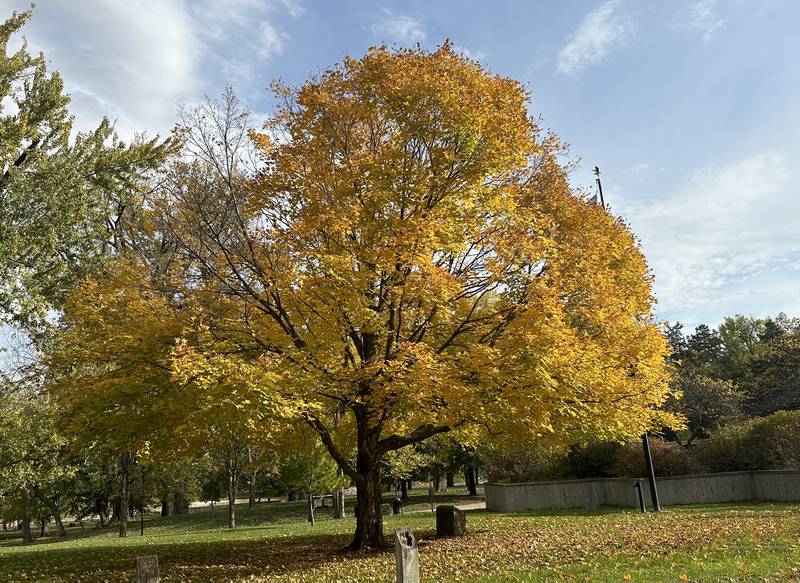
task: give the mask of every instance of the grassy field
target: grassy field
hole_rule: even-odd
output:
[[[769,581],[797,580],[800,573],[800,506],[761,504],[674,508],[657,515],[609,508],[593,513],[578,511],[512,515],[469,511],[467,538],[436,540],[434,518],[428,511],[386,518],[387,532],[402,525],[412,527],[420,542],[421,570],[424,581],[477,581],[497,583],[508,581]],[[132,581],[136,554],[158,553],[163,581],[353,581],[394,581],[392,552],[357,555],[342,552],[355,526],[352,518],[333,520],[328,509],[321,512],[314,528],[306,522],[303,502],[262,504],[253,509],[238,507],[240,529],[227,530],[225,506],[167,519],[152,517],[146,520],[144,537],[132,526],[129,538],[119,539],[110,531],[72,529],[70,541],[58,542],[47,539],[25,547],[7,533],[0,540],[0,581]],[[473,501],[463,496],[437,497],[437,503]],[[411,499],[418,510],[427,507],[424,495]]]

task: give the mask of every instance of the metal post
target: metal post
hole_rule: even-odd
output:
[[[646,467],[651,494],[653,510],[656,512],[660,512],[661,508],[659,503],[655,476],[649,444],[649,440],[647,432],[642,435],[642,440]]]
[[[641,513],[645,513],[646,511],[643,493],[642,489],[641,480],[638,478],[634,486],[637,491],[640,510]]]
[[[143,469],[141,463],[139,467],[140,471],[141,493],[140,525],[140,536],[143,536],[144,532],[144,523],[145,501],[144,476]]]

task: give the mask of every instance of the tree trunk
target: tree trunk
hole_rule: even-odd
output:
[[[229,524],[229,528],[232,529],[236,527],[235,507],[235,503],[237,488],[237,476],[236,465],[230,461],[226,461],[226,468],[228,480],[228,504]]]
[[[125,452],[120,455],[121,476],[120,479],[119,504],[119,510],[118,514],[119,524],[119,537],[123,538],[127,536],[128,507],[129,499],[129,467],[131,459],[131,453]]]
[[[454,481],[454,472],[447,472],[446,475],[446,488],[450,488],[455,486]]]
[[[96,503],[96,508],[99,519],[100,524],[100,528],[105,528],[108,522],[108,518],[107,509],[106,503],[99,499]]]
[[[162,495],[161,504],[161,517],[168,517],[172,515],[172,507],[171,500],[169,494]]]
[[[23,541],[26,543],[33,543],[33,538],[31,530],[30,497],[28,490],[24,488],[21,490],[22,506],[22,521]]]
[[[357,506],[358,506],[356,531],[350,547],[353,550],[361,550],[382,548],[385,543],[381,510],[382,497],[381,478],[378,450],[378,432],[365,429],[359,423],[358,434],[357,474],[359,478],[356,483],[357,489]]]
[[[256,484],[257,470],[254,470],[249,477],[249,491],[248,506],[252,508],[256,505]]]
[[[55,502],[54,499],[46,497],[37,486],[33,486],[33,490],[35,494],[45,507],[49,509],[53,515],[54,519],[56,523],[59,535],[59,538],[65,538],[67,535],[62,519],[59,507]]]
[[[401,480],[401,498],[403,499],[407,499],[408,497],[408,480]]]
[[[468,466],[465,470],[465,478],[468,491],[468,495],[473,496],[477,496],[477,492],[475,480],[475,475],[472,467]]]
[[[345,518],[344,505],[344,490],[340,489],[334,495],[334,507],[333,514],[335,519]]]
[[[173,496],[173,514],[184,514],[188,513],[189,509],[189,503],[188,499],[184,496],[183,492],[175,492]]]
[[[444,488],[441,473],[441,469],[439,465],[434,465],[432,469],[432,473],[433,487],[436,493],[441,493],[446,491],[446,486]]]
[[[295,491],[292,490],[287,493],[287,501],[290,502],[295,501],[296,497],[296,495]]]
[[[310,522],[312,526],[315,526],[314,503],[313,497],[313,493],[309,493],[307,498],[308,506],[308,522]]]

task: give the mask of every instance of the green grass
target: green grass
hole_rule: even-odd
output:
[[[386,517],[386,532],[401,525],[413,528],[419,542],[423,581],[479,581],[497,583],[504,581],[771,581],[796,580],[800,570],[800,505],[745,504],[673,508],[659,515],[607,508],[595,512],[557,511],[542,513],[502,514],[474,511],[468,512],[468,536],[460,539],[435,539],[435,518],[428,512]],[[132,581],[136,554],[157,553],[164,581],[393,581],[393,557],[391,552],[352,555],[343,551],[354,529],[354,519],[333,520],[328,509],[319,511],[316,527],[305,522],[305,502],[261,504],[255,508],[237,507],[239,528],[225,529],[227,517],[225,505],[167,519],[151,516],[145,522],[145,536],[138,535],[138,524],[131,523],[128,538],[119,540],[113,530],[73,529],[69,540],[58,542],[48,539],[26,546],[7,532],[0,539],[0,581]],[[414,490],[410,508],[429,508],[426,493]],[[454,492],[436,499],[437,503],[474,501]]]

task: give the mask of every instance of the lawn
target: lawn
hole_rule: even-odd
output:
[[[467,538],[436,540],[433,516],[428,511],[386,519],[386,531],[408,524],[419,537],[423,581],[479,581],[497,583],[507,581],[764,581],[796,580],[800,571],[800,505],[757,504],[674,508],[657,515],[617,509],[521,514],[503,514],[469,511]],[[241,527],[229,532],[225,527],[225,506],[168,519],[148,518],[144,537],[132,526],[128,539],[117,539],[112,532],[87,528],[83,537],[79,530],[66,542],[42,542],[26,547],[7,537],[0,539],[0,580],[69,581],[132,581],[135,555],[158,553],[163,581],[393,581],[394,561],[391,552],[357,555],[342,552],[355,526],[352,518],[333,520],[325,509],[314,528],[306,522],[303,502],[262,504],[255,508],[237,507]],[[424,495],[411,500],[420,508],[425,506]],[[459,501],[459,495],[437,501]]]

